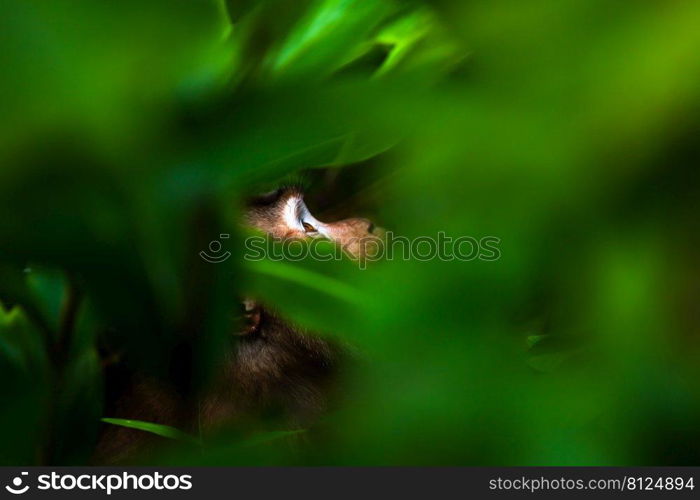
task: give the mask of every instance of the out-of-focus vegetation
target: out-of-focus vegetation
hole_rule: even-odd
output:
[[[233,312],[239,294],[253,291],[302,324],[339,337],[354,346],[359,358],[344,405],[320,422],[321,433],[301,447],[282,439],[230,435],[163,454],[162,463],[259,464],[699,464],[700,454],[700,326],[697,246],[699,242],[700,3],[677,1],[530,0],[402,2],[385,0],[193,1],[3,1],[0,5],[0,300],[0,463],[85,463],[91,455],[103,413],[102,344],[128,352],[145,371],[167,374],[173,353],[188,345],[191,362],[180,368],[195,392],[205,385],[235,321]],[[216,266],[203,262],[197,254],[222,232],[237,234],[240,199],[304,168],[358,166],[375,171],[369,188],[375,221],[401,235],[497,236],[502,255],[499,261],[378,262],[361,272],[350,263],[307,262],[243,266],[239,235],[226,243],[236,257]],[[352,291],[350,296],[323,292],[313,275]],[[306,280],[292,279],[286,266],[304,266]]]

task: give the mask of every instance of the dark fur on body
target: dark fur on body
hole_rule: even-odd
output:
[[[285,322],[269,311],[262,309],[259,327],[256,331],[240,338],[235,349],[228,354],[223,372],[215,384],[216,392],[204,399],[201,418],[209,426],[216,426],[234,416],[261,417],[268,415],[280,416],[292,425],[303,426],[311,422],[328,408],[328,395],[333,382],[338,376],[342,352],[338,346],[328,341],[307,334]]]
[[[183,397],[179,388],[165,381],[133,374],[126,375],[127,382],[122,381],[122,393],[108,414],[112,416],[169,425],[196,434],[211,434],[227,426],[238,426],[240,430],[254,430],[257,423],[270,419],[283,425],[285,429],[305,428],[329,408],[333,385],[339,376],[343,350],[331,342],[307,334],[283,321],[272,312],[262,309],[260,322],[255,331],[243,336],[232,336],[232,348],[225,353],[222,365],[208,391],[199,397],[195,404]],[[106,425],[93,460],[97,463],[122,463],[140,456],[147,457],[163,444],[163,439],[142,431],[119,426]],[[114,376],[125,378],[124,372]]]

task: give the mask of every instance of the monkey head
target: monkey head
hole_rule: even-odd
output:
[[[283,240],[290,239],[325,238],[341,246],[350,257],[360,259],[369,256],[381,247],[381,231],[377,229],[370,220],[362,218],[349,218],[333,222],[321,222],[312,215],[304,201],[303,191],[297,187],[285,187],[253,199],[247,204],[246,223],[250,226],[266,233],[274,238]]]

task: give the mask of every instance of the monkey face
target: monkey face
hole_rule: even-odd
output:
[[[321,222],[312,215],[304,201],[303,191],[297,187],[285,187],[250,200],[246,214],[246,221],[248,225],[280,240],[322,238],[332,241],[341,246],[351,258],[360,260],[372,256],[381,249],[383,230],[376,228],[372,222],[363,218],[349,218],[333,222]],[[244,310],[245,326],[238,335],[249,337],[256,337],[263,333],[261,326],[262,313],[260,305],[255,300],[247,299],[243,302]]]
[[[370,255],[378,250],[381,243],[381,231],[376,229],[372,222],[363,218],[350,218],[328,223],[319,221],[310,212],[303,199],[303,192],[297,187],[287,187],[257,198],[250,202],[246,218],[248,225],[265,232],[275,238],[285,239],[325,238],[338,244],[353,258],[360,259]]]

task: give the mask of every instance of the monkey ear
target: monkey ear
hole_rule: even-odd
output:
[[[242,301],[243,311],[243,326],[239,334],[239,335],[243,336],[255,334],[258,332],[262,316],[262,311],[260,305],[252,299],[246,299]]]

